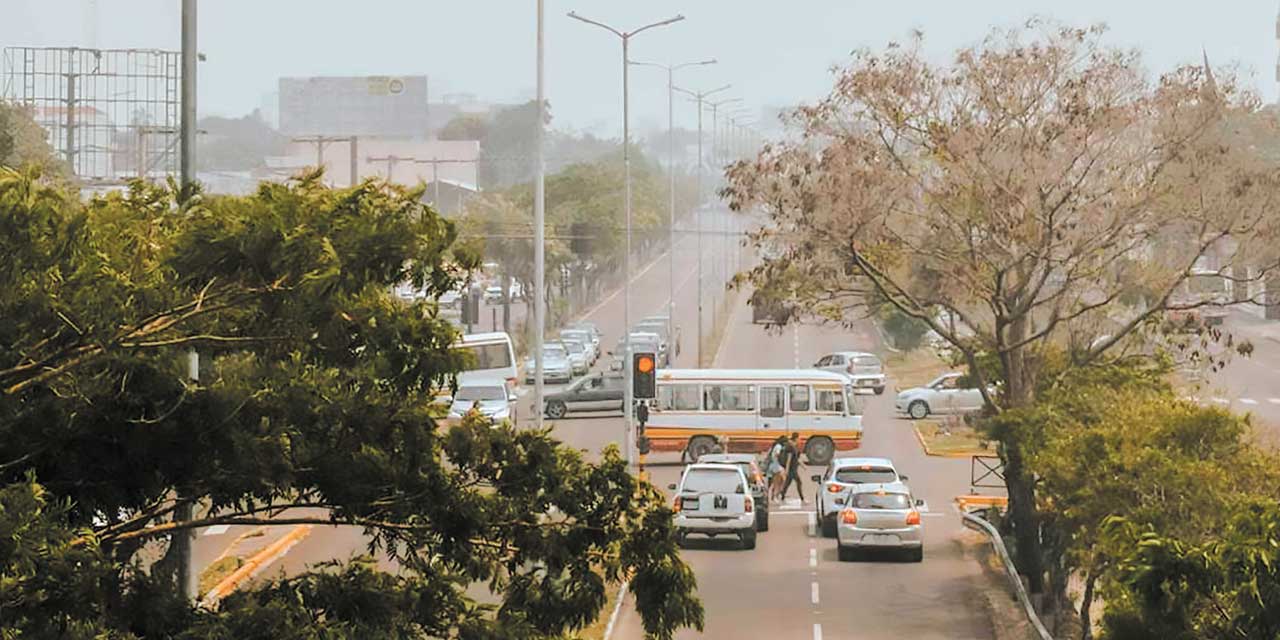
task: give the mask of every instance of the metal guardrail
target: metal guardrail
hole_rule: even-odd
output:
[[[992,524],[985,519],[967,512],[962,512],[962,524],[971,529],[987,534],[995,551],[1000,558],[1018,599],[1022,605],[1027,618],[1042,640],[1055,640],[1039,618],[1033,606],[1000,534]]]

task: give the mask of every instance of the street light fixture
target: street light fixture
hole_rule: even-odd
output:
[[[668,82],[668,162],[669,184],[669,247],[668,252],[670,297],[668,303],[668,334],[674,342],[676,335],[674,301],[676,293],[675,258],[676,235],[675,230],[676,204],[674,162],[674,92],[673,75],[675,71],[683,68],[716,64],[716,58],[701,61],[681,63],[676,65],[639,61],[630,61],[631,65],[656,67],[667,70]]]
[[[624,200],[624,213],[626,221],[626,234],[624,282],[624,324],[623,329],[625,388],[624,410],[627,444],[627,459],[629,466],[635,459],[635,443],[633,417],[633,379],[630,364],[632,356],[630,334],[630,300],[632,220],[631,211],[632,197],[630,165],[629,110],[629,46],[631,38],[649,29],[665,26],[684,20],[684,16],[680,15],[646,25],[628,32],[621,31],[609,25],[583,17],[571,11],[569,17],[606,30],[620,38],[622,46],[623,102]]]

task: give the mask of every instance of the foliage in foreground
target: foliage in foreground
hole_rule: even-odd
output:
[[[558,638],[592,622],[604,604],[604,584],[629,578],[648,632],[664,638],[681,626],[702,626],[692,573],[680,559],[671,535],[669,511],[655,489],[634,479],[613,448],[592,464],[545,433],[467,421],[447,428],[434,423],[427,403],[461,363],[449,347],[456,335],[431,302],[406,304],[391,297],[392,286],[407,281],[438,295],[479,264],[479,257],[455,246],[455,229],[420,202],[420,193],[371,182],[343,190],[327,189],[315,173],[241,198],[195,196],[180,204],[173,189],[143,184],[85,203],[42,182],[37,173],[0,169],[0,362],[0,625],[4,638]],[[400,569],[391,575],[364,563],[328,566],[235,595],[208,612],[175,599],[168,537],[215,524],[348,524],[363,528],[371,548]],[[477,605],[465,589],[478,583],[491,589],[498,604]],[[188,352],[199,352],[199,381],[188,379]],[[180,504],[194,505],[193,519],[175,519]]]

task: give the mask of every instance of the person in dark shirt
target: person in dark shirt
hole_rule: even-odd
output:
[[[781,493],[784,500],[789,489],[794,481],[800,501],[804,503],[805,499],[803,494],[802,483],[799,475],[800,459],[800,452],[798,446],[799,434],[794,432],[785,443],[785,447],[783,451],[784,467],[786,471],[786,479]]]

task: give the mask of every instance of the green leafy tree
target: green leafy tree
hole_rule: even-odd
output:
[[[61,158],[57,158],[47,139],[47,132],[35,122],[21,106],[0,100],[0,168],[5,166],[14,168],[30,165],[37,165],[46,177],[66,180],[71,176],[69,168]]]
[[[457,230],[420,201],[421,192],[371,182],[343,191],[324,188],[315,172],[284,184],[263,184],[253,196],[176,198],[174,188],[144,184],[85,203],[42,182],[37,171],[0,170],[0,318],[0,603],[0,628],[10,637],[109,638],[558,638],[593,621],[605,602],[604,586],[629,577],[647,630],[659,638],[703,622],[691,572],[677,556],[669,510],[656,490],[632,477],[614,448],[594,464],[542,432],[468,421],[445,428],[435,422],[429,400],[463,364],[450,347],[457,335],[430,300],[407,305],[391,296],[392,287],[407,280],[437,296],[479,264],[478,255],[456,242]],[[324,567],[229,598],[210,612],[173,598],[169,537],[213,524],[306,524],[357,526],[401,569],[391,576],[363,564]],[[474,583],[487,584],[499,604],[477,605],[465,592]],[[187,379],[187,357],[199,352],[200,380]],[[190,520],[176,516],[186,503],[194,507]]]
[[[489,129],[488,123],[483,117],[472,114],[459,114],[450,120],[440,131],[438,135],[440,140],[485,140]],[[495,140],[495,144],[499,141]]]
[[[781,250],[752,274],[756,287],[769,288],[769,273],[802,273],[815,292],[799,302],[817,315],[848,319],[886,302],[941,335],[969,367],[992,415],[1033,406],[1046,379],[1126,353],[1141,358],[1151,328],[1167,311],[1194,309],[1218,302],[1183,297],[1200,264],[1251,264],[1255,268],[1237,284],[1260,283],[1280,266],[1275,257],[1253,249],[1273,242],[1280,225],[1275,214],[1280,172],[1236,132],[1241,118],[1254,123],[1259,104],[1229,76],[1214,78],[1205,67],[1182,67],[1150,83],[1136,54],[1102,45],[1103,28],[1078,29],[1033,22],[1022,29],[996,32],[979,45],[960,50],[946,67],[929,62],[919,41],[880,52],[857,51],[826,99],[792,114],[801,138],[764,148],[756,159],[731,166],[726,194],[738,210],[756,206],[770,218],[757,242]],[[1018,566],[1036,593],[1044,591],[1044,568],[1034,470],[1028,463],[1027,429],[999,431]],[[1151,298],[1136,307],[1122,304],[1120,298]],[[991,357],[994,369],[978,366],[983,356]],[[1059,367],[1050,366],[1056,354],[1066,354]],[[1238,278],[1224,267],[1218,275]]]
[[[538,106],[535,100],[520,105],[499,110],[493,117],[481,142],[481,152],[479,168],[481,184],[487,189],[500,189],[531,180],[534,172],[536,126],[538,118]],[[549,109],[547,119],[546,124],[550,123]]]
[[[198,127],[205,134],[198,137],[197,159],[202,170],[246,171],[263,166],[264,157],[284,155],[287,145],[287,138],[271,127],[256,113],[239,118],[207,117],[199,120]],[[137,144],[131,140],[125,144]]]

